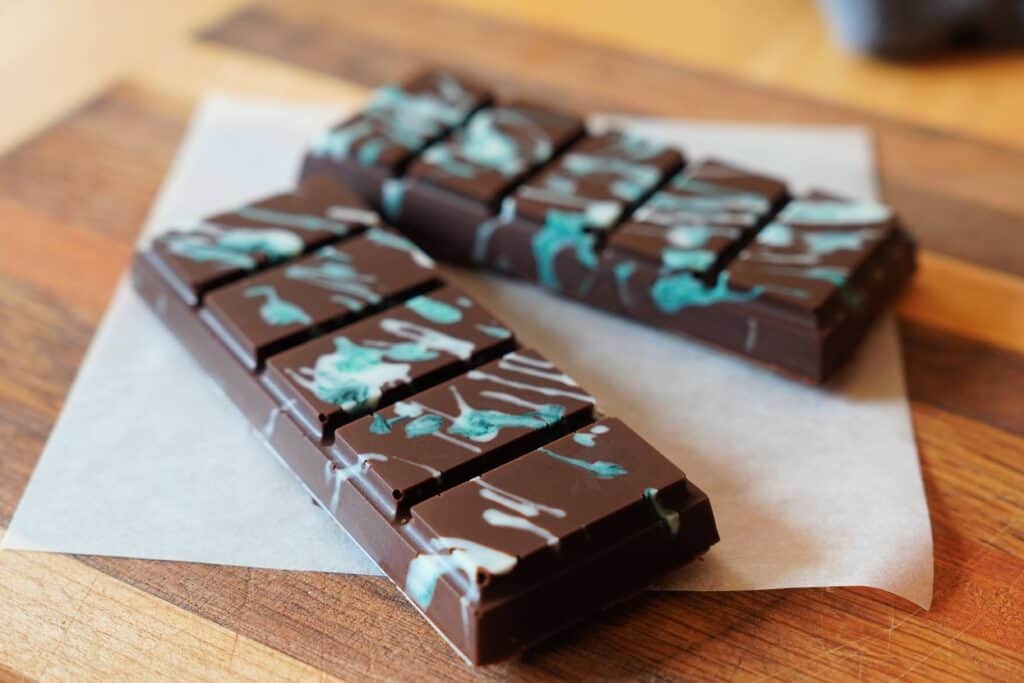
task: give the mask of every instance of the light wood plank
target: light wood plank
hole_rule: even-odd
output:
[[[1024,278],[1009,275],[977,267],[954,258],[924,250],[919,255],[919,269],[898,307],[900,315],[912,320],[1019,353],[1024,354]]]
[[[191,101],[211,92],[220,92],[243,96],[269,98],[298,102],[324,102],[347,100],[365,95],[366,88],[357,84],[351,84],[281,62],[213,44],[181,41],[127,72],[126,78],[151,90]]]
[[[0,5],[0,83],[7,95],[0,116],[0,152],[42,128],[117,78],[125,69],[241,4],[240,0],[180,0],[171,4],[154,0],[138,0],[128,3],[117,0],[10,0]]]
[[[48,554],[7,551],[0,552],[0,646],[0,661],[24,675],[46,681],[125,680],[209,681],[244,680],[330,681],[335,679],[310,666],[141,591],[67,556]]]
[[[971,134],[1024,148],[1024,88],[1014,87],[1024,73],[1024,56],[1019,51],[948,55],[922,62],[887,62],[849,54],[830,41],[827,28],[810,0],[716,0],[657,0],[640,4],[626,0],[596,3],[585,0],[565,0],[555,3],[538,0],[433,0],[437,5],[457,7],[604,44],[722,73],[756,84],[782,88],[927,125]]]

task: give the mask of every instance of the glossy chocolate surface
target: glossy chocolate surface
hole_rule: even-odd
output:
[[[582,122],[574,115],[529,103],[510,103],[482,110],[474,115],[462,130],[456,131],[451,138],[432,145],[409,168],[408,177],[446,189],[484,204],[494,205],[524,175],[549,160],[563,147],[582,133]]]
[[[412,528],[421,545],[421,552],[412,563],[406,581],[407,591],[423,609],[429,606],[437,579],[453,582],[477,604],[514,591],[528,575],[539,576],[566,562],[652,528],[658,529],[661,542],[668,548],[684,530],[679,510],[688,500],[685,475],[618,419],[606,418],[412,507]],[[443,562],[452,555],[458,556],[458,562]]]
[[[313,254],[276,267],[215,291],[208,296],[202,316],[249,367],[256,367],[269,355],[305,338],[363,316],[409,294],[427,289],[438,281],[432,260],[402,236],[376,226],[345,242],[322,247]]]
[[[451,285],[412,298],[381,313],[322,336],[270,358],[264,380],[281,399],[289,413],[318,438],[325,438],[344,422],[412,394],[512,349],[515,342],[511,331],[464,292]]]
[[[363,166],[385,168],[393,173],[414,154],[439,137],[459,125],[475,110],[489,101],[490,97],[483,89],[469,81],[446,72],[424,72],[401,84],[381,87],[373,95],[368,105],[359,113],[326,133],[315,141],[309,151],[311,158],[332,160],[353,159]]]
[[[799,198],[789,203],[753,240],[727,268],[732,286],[751,292],[759,292],[760,298],[803,311],[821,320],[830,304],[835,305],[837,296],[846,295],[848,305],[859,306],[861,297],[851,283],[881,246],[891,241],[896,229],[895,216],[889,208],[878,203],[819,197]]]
[[[717,161],[705,161],[693,165],[674,178],[636,210],[632,217],[614,232],[607,244],[607,253],[624,258],[637,258],[660,268],[711,275],[746,242],[776,208],[782,204],[787,194],[785,185],[780,181]]]
[[[563,372],[534,351],[517,350],[494,361],[340,429],[333,449],[339,461],[351,466],[365,457],[366,478],[381,492],[377,498],[386,514],[394,516],[426,495],[448,487],[524,453],[592,420],[594,399]]]
[[[309,178],[292,192],[277,194],[233,210],[209,217],[190,230],[171,230],[154,241],[153,253],[159,256],[160,265],[182,298],[191,305],[195,305],[205,291],[238,278],[247,273],[306,252],[344,236],[353,234],[379,221],[378,216],[344,186],[325,178]]]
[[[682,157],[678,151],[639,137],[617,132],[595,136],[586,136],[575,143],[542,171],[520,186],[501,208],[505,219],[522,218],[544,226],[549,220],[581,220],[589,230],[609,230],[627,209],[633,206],[682,165]]]

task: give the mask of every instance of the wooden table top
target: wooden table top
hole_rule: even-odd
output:
[[[897,306],[913,417],[934,530],[936,582],[934,607],[928,611],[869,588],[811,589],[705,594],[650,593],[605,613],[510,662],[482,670],[467,669],[385,579],[107,558],[0,552],[0,680],[420,679],[518,678],[759,679],[1023,679],[1024,670],[1024,141],[1021,106],[1003,125],[995,114],[968,126],[900,104],[892,89],[878,87],[880,106],[862,107],[856,96],[824,98],[825,77],[798,88],[791,77],[739,78],[743,65],[710,70],[703,46],[675,47],[662,35],[648,51],[624,38],[587,39],[533,2],[513,11],[445,11],[410,0],[327,2],[220,3],[230,9],[187,39],[165,42],[145,63],[121,65],[117,78],[0,157],[0,534],[9,521],[179,142],[196,96],[209,89],[323,100],[358,92],[426,64],[452,67],[497,85],[505,94],[523,94],[581,109],[625,110],[708,119],[867,124],[877,136],[884,193],[922,243],[921,270]],[[1006,103],[1020,104],[1019,79],[1006,81]],[[939,86],[921,82],[925,97]],[[606,22],[620,15],[602,9]]]

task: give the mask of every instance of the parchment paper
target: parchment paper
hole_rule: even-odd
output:
[[[450,269],[448,274],[591,391],[604,411],[621,417],[682,467],[711,497],[723,540],[705,558],[664,579],[664,589],[731,590],[813,586],[866,585],[886,589],[927,608],[933,590],[931,533],[903,381],[898,338],[892,320],[882,320],[836,385],[827,391],[801,386],[708,349],[554,297],[532,286]],[[251,435],[248,425],[122,281],[2,543],[8,548],[350,573],[378,573],[372,562],[311,501],[302,488]],[[338,117],[346,107],[298,105],[210,96],[197,109],[185,140],[152,212],[143,237],[291,185],[305,145],[313,133]],[[731,125],[599,116],[593,125],[626,124],[638,131],[682,145],[691,156],[712,154],[782,175],[798,189],[819,185],[867,199],[876,193],[869,134],[858,128]]]

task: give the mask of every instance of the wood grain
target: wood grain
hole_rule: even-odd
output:
[[[56,680],[187,680],[191,681],[334,680],[320,670],[171,605],[66,556],[7,552],[0,554],[0,631],[7,636],[0,641],[0,659],[20,674],[43,681]]]
[[[10,672],[44,680],[131,679],[306,678],[325,673],[347,679],[571,678],[848,680],[867,678],[1019,680],[1024,667],[1024,496],[1020,324],[1024,310],[1024,279],[991,270],[983,251],[950,257],[925,254],[917,283],[899,305],[913,415],[934,529],[936,564],[935,607],[928,613],[871,588],[815,589],[717,594],[649,594],[623,605],[508,664],[475,673],[462,666],[384,579],[129,560],[0,553],[0,661]],[[318,25],[302,6],[288,20],[264,9],[255,14],[273,49],[260,58],[230,48],[223,26],[210,33],[219,42],[177,46],[174,56],[138,70],[137,83],[114,87],[0,159],[0,302],[0,523],[6,525],[53,422],[163,174],[180,139],[197,86],[191,66],[203,71],[198,83],[256,93],[261,75],[267,73],[268,95],[326,98],[450,48],[429,48],[418,34],[440,22],[417,9],[405,27],[367,28],[411,7],[402,1],[366,6],[344,26],[335,17]],[[582,54],[585,64],[616,64],[622,51],[554,42],[527,62],[545,69],[513,68],[518,49],[537,50],[540,40],[515,48],[528,30],[455,14],[458,31],[480,30],[478,60],[509,89],[556,97],[560,77],[579,101],[606,109],[640,91],[610,87],[587,67],[570,79],[564,63]],[[941,157],[991,170],[1017,163],[1007,151],[958,138]],[[1024,216],[1024,205],[976,185],[957,196],[970,217],[991,210]],[[736,83],[713,86],[710,97],[726,96],[738,115],[753,119],[778,96],[763,90],[744,97]],[[934,139],[891,121],[882,143],[922,151]],[[365,47],[368,35],[386,52],[383,59],[338,58],[338,43]],[[693,87],[685,69],[651,61],[666,83]],[[614,72],[643,83],[647,63],[627,55]],[[784,98],[779,110],[797,112],[807,105]],[[663,97],[659,106],[677,112],[686,104]],[[922,187],[936,191],[934,180],[913,178]],[[324,73],[354,79],[345,84]],[[227,24],[239,31],[238,15]]]
[[[1024,55],[1017,51],[960,51],[927,60],[892,62],[862,58],[835,47],[814,3],[807,0],[718,0],[710,3],[697,0],[648,1],[641,5],[625,0],[606,0],[597,4],[586,0],[563,0],[553,3],[540,0],[433,0],[435,5],[460,7],[475,13],[504,18],[533,29],[564,34],[654,56],[664,60],[732,74],[758,84],[843,103],[876,112],[905,117],[930,126],[952,128],[1024,148],[1024,131],[1018,123],[1024,116],[1024,90],[1001,87],[1024,74]]]

